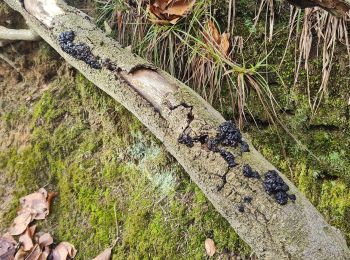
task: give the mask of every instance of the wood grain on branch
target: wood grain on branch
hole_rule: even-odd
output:
[[[0,26],[0,40],[13,41],[21,40],[28,41],[35,41],[40,40],[40,36],[35,32],[29,29],[10,29],[3,26]]]
[[[244,135],[244,140],[250,145],[250,152],[242,152],[238,147],[220,148],[218,153],[211,148],[207,140],[214,140],[218,132],[218,126],[225,122],[223,116],[219,113],[190,88],[141,58],[124,49],[114,40],[107,36],[93,24],[91,18],[78,10],[60,2],[60,9],[64,12],[51,17],[49,27],[43,23],[39,13],[32,15],[25,10],[18,0],[3,0],[14,9],[21,13],[31,28],[35,31],[72,65],[97,86],[123,105],[137,117],[165,146],[168,151],[174,156],[217,209],[228,221],[236,231],[252,248],[261,259],[350,259],[350,253],[342,234],[327,223],[322,216],[285,176],[279,173],[289,188],[289,193],[296,195],[296,200],[285,205],[278,204],[275,198],[266,193],[262,178],[250,178],[243,174],[244,165],[249,165],[262,176],[269,171],[277,171],[252,145],[248,137]],[[228,164],[227,152],[235,156],[236,166]],[[179,137],[188,138],[188,145],[179,143]],[[35,0],[31,4],[39,1]],[[245,201],[249,197],[249,202]]]

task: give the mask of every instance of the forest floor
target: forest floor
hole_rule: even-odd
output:
[[[249,248],[235,233],[176,162],[136,118],[110,98],[96,88],[62,60],[59,56],[44,43],[26,43],[22,42],[6,47],[3,53],[14,62],[16,69],[4,61],[0,61],[1,113],[0,129],[1,133],[0,168],[1,173],[0,192],[0,229],[3,234],[15,216],[19,203],[18,198],[45,186],[48,191],[56,191],[60,194],[54,201],[52,210],[48,219],[39,224],[41,230],[50,232],[57,241],[70,241],[78,250],[77,259],[89,259],[118,240],[114,250],[114,258],[119,259],[131,259],[155,256],[159,259],[180,257],[184,259],[205,257],[204,242],[206,238],[213,238],[217,247],[217,256],[222,257],[249,256]]]
[[[4,232],[15,216],[20,197],[44,187],[49,191],[58,191],[50,216],[39,224],[39,229],[50,232],[56,241],[70,241],[78,250],[77,259],[89,259],[116,242],[113,252],[115,259],[141,259],[145,258],[166,259],[201,259],[206,257],[204,242],[207,237],[215,241],[218,259],[251,258],[250,249],[213,207],[196,185],[191,181],[183,169],[166,151],[159,141],[132,115],[104,93],[95,87],[74,69],[64,62],[62,58],[44,42],[19,42],[5,47],[0,50],[12,63],[0,60],[0,233]],[[247,128],[259,151],[287,175],[322,213],[330,223],[343,231],[349,242],[350,236],[350,186],[346,175],[342,176],[327,174],[327,169],[310,163],[310,156],[288,139],[283,144],[289,148],[283,152],[276,134],[264,123],[258,127],[252,125]],[[310,143],[316,143],[317,152],[326,156],[324,161],[348,169],[348,159],[342,155],[348,151],[349,136],[346,132],[350,124],[339,117],[334,121],[327,113],[318,120],[323,124],[316,124],[305,132],[300,131]],[[306,120],[304,107],[301,102],[290,120],[296,122]],[[0,14],[0,25],[6,17]],[[350,111],[335,112],[342,115]],[[8,20],[12,13],[6,13]]]

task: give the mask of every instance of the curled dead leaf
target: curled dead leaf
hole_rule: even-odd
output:
[[[50,254],[51,252],[51,251],[50,247],[46,246],[48,247],[45,247],[43,251],[41,253],[38,259],[39,260],[46,260]]]
[[[210,20],[206,23],[205,30],[203,33],[204,37],[204,41],[208,44],[212,45],[215,48],[226,57],[229,54],[230,44],[230,34],[228,33],[224,33],[220,35],[220,33],[215,24],[215,23]]]
[[[52,204],[53,200],[58,194],[57,192],[48,192],[47,198],[48,208],[49,210]]]
[[[208,237],[205,241],[205,247],[207,255],[211,257],[215,254],[216,250],[216,248],[213,240],[209,238]]]
[[[27,228],[23,234],[21,234],[19,238],[19,242],[21,243],[21,247],[22,247],[24,251],[28,251],[32,249],[34,245],[33,242],[33,237],[35,232],[36,226],[37,225],[32,225],[34,226],[27,227]]]
[[[27,256],[26,255],[25,260],[37,260],[40,256],[42,252],[42,251],[37,243],[31,250]]]
[[[52,244],[53,244],[53,239],[51,235],[48,233],[40,232],[36,234],[36,240],[40,247],[43,248],[44,248]]]
[[[67,242],[60,242],[52,252],[52,260],[65,260],[68,258],[66,257],[74,258],[77,252],[74,246],[74,245],[71,244]]]
[[[34,219],[39,220],[45,219],[49,213],[49,209],[53,198],[58,194],[53,192],[48,193],[44,188],[42,188],[38,190],[38,191],[28,195],[21,198],[20,199],[20,203],[22,207],[22,209],[19,213],[19,214],[24,210],[31,209],[35,214]]]
[[[9,229],[9,233],[12,235],[19,235],[23,233],[26,229],[29,224],[33,219],[33,213],[30,211],[22,211],[14,220],[12,224]]]
[[[150,0],[148,7],[149,12],[151,15],[151,22],[159,24],[176,24],[179,19],[185,16],[191,10],[195,3],[195,0]]]
[[[94,260],[109,260],[111,259],[112,249],[113,248],[108,248],[103,251],[103,252],[93,259]]]
[[[8,234],[6,234],[0,238],[0,259],[12,260],[13,259],[16,252],[16,249],[17,243],[11,235],[7,233]]]

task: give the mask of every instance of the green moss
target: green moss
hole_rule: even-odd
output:
[[[78,75],[74,84],[64,77],[51,83],[48,89],[36,103],[29,118],[32,134],[29,146],[19,152],[15,148],[1,154],[1,168],[5,170],[9,178],[16,181],[15,199],[5,222],[1,223],[1,227],[8,225],[15,215],[19,197],[34,191],[43,186],[50,190],[59,192],[48,219],[39,223],[41,230],[50,231],[57,241],[68,241],[73,243],[79,251],[78,259],[89,259],[115,242],[114,255],[115,259],[173,258],[186,259],[201,258],[205,257],[204,240],[208,237],[214,238],[219,253],[234,252],[242,255],[250,253],[249,247],[242,242],[226,221],[215,210],[202,193],[189,179],[186,174],[154,137],[150,135],[138,120],[104,93]]]

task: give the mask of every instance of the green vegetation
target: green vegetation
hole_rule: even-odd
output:
[[[203,246],[205,238],[210,237],[214,239],[220,255],[240,254],[249,255],[250,251],[228,224],[216,211],[184,171],[137,119],[106,95],[93,86],[80,75],[69,76],[70,70],[49,62],[57,57],[49,47],[42,43],[35,63],[38,75],[49,68],[60,73],[59,79],[53,79],[38,100],[33,101],[33,107],[22,104],[1,115],[1,121],[6,123],[6,131],[10,131],[22,124],[29,124],[31,133],[29,145],[20,148],[13,144],[0,152],[0,169],[8,182],[15,182],[15,196],[5,220],[0,222],[0,229],[6,228],[15,216],[19,197],[34,191],[43,186],[50,190],[59,192],[48,219],[40,224],[42,230],[50,230],[56,241],[68,240],[78,248],[78,259],[89,259],[117,240],[114,252],[115,259],[173,258],[197,259],[206,257]],[[294,58],[295,46],[294,42],[287,50],[285,58],[278,71],[278,75],[270,74],[268,78],[269,87],[279,105],[277,110],[284,129],[278,124],[270,124],[269,118],[254,91],[247,91],[246,109],[249,113],[243,129],[251,135],[255,145],[262,154],[291,179],[320,211],[330,223],[342,230],[350,243],[350,162],[348,158],[350,150],[348,94],[350,90],[349,78],[345,78],[347,59],[344,48],[339,47],[336,54],[328,91],[317,114],[311,116],[305,71],[300,72],[298,84],[294,84],[295,67]],[[288,37],[288,15],[282,15],[276,20],[274,40],[265,44],[265,22],[261,18],[255,27],[253,21],[256,1],[240,0],[238,5],[233,36],[241,35],[248,40],[244,43],[243,54],[246,64],[255,64],[266,57],[268,52],[272,50],[266,61],[272,68],[280,65]],[[174,34],[168,32],[166,28],[153,27],[146,39],[133,48],[170,72],[176,68],[175,64],[181,53],[175,47]],[[220,90],[220,99],[212,98],[213,105],[229,119],[237,117],[237,113],[232,107],[227,83]],[[309,78],[311,94],[317,92],[321,81],[322,57],[315,56],[309,61],[311,73]],[[222,3],[212,12],[221,28],[225,28],[227,21],[218,17],[226,12]],[[99,21],[103,26],[103,20],[113,15],[115,7],[100,5],[103,16]],[[202,89],[190,82],[204,97],[208,97],[208,87]],[[126,45],[129,41],[116,33],[115,37]],[[158,39],[158,48],[150,49],[149,44]],[[174,64],[162,63],[165,57],[171,58]],[[98,1],[102,3],[125,3],[125,1]],[[220,75],[213,73],[213,77],[220,82]],[[147,49],[154,52],[145,53]],[[3,7],[0,3],[0,14]],[[238,62],[242,61],[239,55]]]
[[[0,228],[8,226],[15,215],[19,197],[34,191],[43,186],[50,190],[59,192],[49,217],[45,222],[39,223],[42,230],[50,230],[57,241],[71,241],[79,251],[78,259],[89,259],[117,240],[114,252],[115,259],[167,258],[196,259],[205,257],[204,240],[208,237],[215,238],[219,254],[231,253],[249,254],[249,248],[238,237],[230,226],[216,211],[182,169],[167,153],[158,141],[148,133],[136,118],[78,74],[74,82],[62,78],[51,83],[49,88],[36,103],[30,119],[32,131],[31,145],[20,152],[13,149],[0,153],[1,167],[11,180],[16,180],[15,196],[11,210]]]

